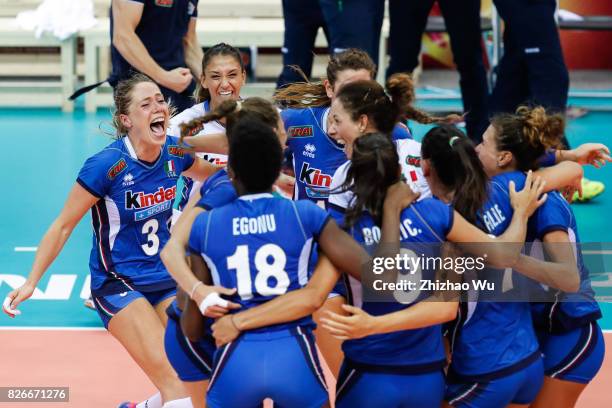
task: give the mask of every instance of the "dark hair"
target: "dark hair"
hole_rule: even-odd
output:
[[[119,116],[122,114],[127,115],[132,101],[132,90],[139,84],[145,82],[156,84],[151,78],[144,74],[140,73],[135,73],[128,78],[120,81],[115,88],[113,93],[114,105],[112,112],[112,125],[115,129],[115,137],[119,138],[128,133],[128,129],[122,124]],[[175,110],[173,106],[169,104],[169,112],[171,117],[173,115]]]
[[[202,116],[180,125],[181,132],[180,141],[182,144],[184,137],[193,135],[199,132],[205,123],[226,118],[226,133],[230,138],[237,122],[247,117],[253,117],[264,123],[271,128],[276,128],[278,125],[279,115],[277,109],[268,101],[259,97],[251,97],[241,101],[236,101],[230,100],[222,102],[217,109]]]
[[[220,43],[213,46],[205,52],[202,61],[202,77],[206,69],[214,57],[219,56],[231,56],[238,62],[243,73],[245,72],[245,68],[241,53],[237,48],[225,43]],[[209,90],[202,87],[200,81],[198,81],[195,96],[196,103],[200,103],[207,100],[210,100],[211,96]]]
[[[473,144],[460,130],[453,126],[446,125],[435,127],[428,131],[422,142],[421,151],[422,159],[429,160],[440,181],[445,187],[454,192],[453,207],[468,221],[475,223],[477,214],[486,202],[488,195],[488,178],[478,157]]]
[[[254,118],[246,118],[239,121],[234,127],[232,136],[229,140],[228,166],[233,170],[236,179],[240,181],[248,193],[258,193],[268,191],[280,174],[283,156],[283,152],[278,138],[272,129],[264,123]]]
[[[445,117],[433,117],[411,106],[415,100],[414,91],[414,85],[412,79],[407,74],[394,74],[387,82],[387,94],[381,85],[373,80],[360,80],[346,84],[340,89],[336,96],[346,111],[350,114],[352,119],[356,121],[361,115],[366,115],[374,124],[380,132],[390,134],[397,123],[404,120],[412,119],[420,123],[449,122],[458,120],[462,117],[455,115],[449,115]]]
[[[539,160],[547,149],[561,146],[565,124],[565,118],[560,114],[547,114],[546,110],[540,106],[532,108],[526,106],[522,106],[517,109],[515,114],[499,114],[493,117],[491,123],[496,132],[495,138],[498,151],[509,151],[513,154],[518,171],[526,171],[539,167]]]
[[[350,189],[355,194],[355,198],[345,214],[345,225],[347,229],[351,228],[361,216],[362,212],[367,209],[379,226],[382,221],[382,209],[387,190],[390,186],[400,179],[400,167],[398,154],[395,146],[388,136],[381,133],[368,133],[354,141],[352,159],[347,175],[347,179],[341,188],[345,191]]]
[[[305,82],[290,84],[277,90],[274,96],[275,101],[279,102],[283,105],[289,107],[301,107],[328,106],[331,102],[327,94],[322,81],[313,83],[309,82],[305,74],[298,68],[294,68],[304,77]],[[371,73],[371,78],[374,78],[376,74],[376,65],[365,51],[354,48],[349,48],[332,56],[329,61],[326,69],[327,79],[332,87],[335,85],[339,72],[346,70],[366,70]]]

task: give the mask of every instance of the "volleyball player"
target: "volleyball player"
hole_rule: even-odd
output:
[[[173,371],[163,352],[163,333],[166,322],[165,309],[175,296],[175,285],[159,258],[159,251],[168,239],[172,203],[176,194],[176,181],[181,173],[196,179],[204,179],[217,170],[212,164],[200,159],[194,159],[185,153],[175,138],[165,136],[170,114],[169,109],[157,85],[147,77],[139,74],[119,84],[115,93],[115,111],[113,120],[117,131],[117,140],[85,162],[62,211],[50,227],[40,243],[31,272],[24,285],[9,294],[3,310],[14,317],[18,305],[30,297],[43,274],[57,256],[76,225],[88,210],[92,211],[94,239],[90,260],[92,295],[99,315],[107,329],[122,344],[160,392],[165,408],[192,406],[185,390]],[[158,397],[156,402],[151,401],[150,406],[162,406]]]

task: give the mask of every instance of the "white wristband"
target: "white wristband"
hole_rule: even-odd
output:
[[[11,305],[12,299],[7,296],[4,300],[3,303],[3,310],[13,316],[20,315],[21,311],[12,308]]]
[[[206,312],[209,307],[214,306],[228,307],[230,302],[220,297],[218,293],[213,292],[204,298],[204,299],[199,305],[199,309],[202,314],[206,316]]]

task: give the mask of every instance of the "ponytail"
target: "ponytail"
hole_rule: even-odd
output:
[[[400,171],[399,158],[395,146],[388,136],[380,133],[369,133],[357,139],[354,143],[351,163],[347,174],[347,178],[340,191],[350,190],[355,194],[355,198],[345,213],[345,225],[348,230],[358,221],[364,210],[368,211],[379,226],[382,221],[382,211],[387,188],[399,180]]]
[[[291,67],[295,70],[304,78],[304,82],[294,83],[277,90],[273,98],[277,102],[284,106],[295,108],[329,106],[331,101],[327,94],[325,87],[322,81],[318,82],[310,82],[307,77],[299,67]],[[332,87],[335,86],[339,73],[346,70],[367,70],[373,79],[376,74],[376,65],[365,51],[354,48],[350,48],[331,56],[326,69],[327,79]]]
[[[386,83],[386,88],[391,98],[391,100],[398,110],[402,121],[413,120],[422,124],[433,124],[431,123],[446,124],[455,123],[461,121],[464,117],[454,114],[450,114],[444,117],[432,116],[414,107],[413,105],[416,99],[414,82],[408,74],[399,73],[391,76]]]
[[[432,128],[424,137],[421,148],[422,158],[429,160],[439,180],[446,188],[454,193],[452,203],[453,207],[468,221],[475,223],[477,214],[486,202],[488,195],[488,178],[471,141],[460,131],[455,126],[444,125]]]
[[[212,121],[226,119],[226,133],[230,138],[234,128],[239,121],[248,116],[253,118],[267,125],[271,128],[275,128],[278,126],[279,116],[277,109],[268,101],[259,97],[251,97],[241,101],[228,100],[221,103],[217,109],[203,116],[180,125],[181,132],[180,143],[182,143],[185,137],[192,136],[198,133],[202,128],[204,124]]]
[[[536,169],[539,163],[539,158],[549,149],[561,146],[565,125],[565,118],[560,114],[547,114],[545,109],[540,106],[532,108],[523,105],[517,109],[516,114],[500,114],[493,117],[491,123],[495,131],[496,144],[499,151],[510,151],[513,155],[518,170],[525,171]]]

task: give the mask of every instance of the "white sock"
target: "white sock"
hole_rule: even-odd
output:
[[[163,404],[162,408],[193,408],[192,401],[191,403],[191,398],[187,397],[187,398],[169,401]]]
[[[136,405],[136,408],[162,408],[162,400],[161,395],[159,392],[157,393],[146,400]]]

